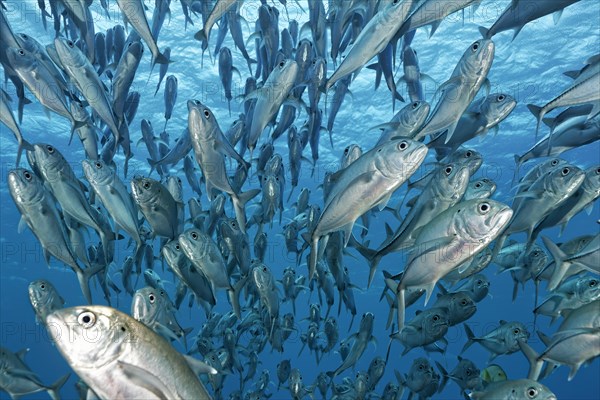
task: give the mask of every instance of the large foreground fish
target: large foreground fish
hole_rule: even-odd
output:
[[[55,345],[72,368],[101,399],[131,398],[158,399],[190,399],[203,400],[211,398],[197,375],[199,372],[216,374],[216,370],[199,361],[178,353],[168,342],[143,324],[130,316],[110,307],[96,305],[69,308],[58,310],[48,316],[49,331]]]

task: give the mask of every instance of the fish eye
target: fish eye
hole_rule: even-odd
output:
[[[505,99],[505,95],[502,94],[498,96],[497,99],[497,100],[501,102],[502,101]]]
[[[562,173],[563,176],[565,176],[569,174],[570,170],[568,167],[564,167],[566,168],[563,168]]]
[[[19,49],[18,52],[19,55],[24,56],[25,54],[25,52],[21,49]]]
[[[40,286],[40,289],[45,289],[45,285],[43,282]]]
[[[349,150],[348,146],[344,151],[344,155],[347,155],[349,151]]]
[[[164,291],[161,290],[159,293],[160,295],[164,297]]]
[[[85,328],[89,328],[93,326],[95,324],[96,318],[95,314],[91,312],[87,311],[80,314],[77,319],[78,323],[84,327]]]
[[[54,149],[51,145],[47,145],[47,150],[49,154],[53,154],[54,153]]]
[[[467,158],[471,157],[473,153],[471,152],[473,151],[469,150],[465,153],[465,158]]]
[[[423,370],[424,368],[424,366],[423,365],[419,365],[419,370]]]
[[[482,280],[478,280],[476,283],[478,284],[476,285],[481,285],[483,283]]]
[[[471,48],[473,52],[476,52],[477,51],[479,47],[479,43],[477,42],[476,42],[472,44]]]
[[[436,322],[441,318],[437,315],[434,315],[433,317],[433,321]]]
[[[179,251],[180,249],[180,248],[179,244],[176,244],[175,247],[175,249]]]
[[[394,5],[399,3],[399,0],[394,0],[393,3]]]
[[[150,183],[148,181],[144,181],[143,186],[143,188],[147,190],[150,189]]]
[[[412,108],[413,110],[417,108],[418,108],[419,104],[419,102],[415,102],[412,104]]]
[[[204,113],[205,118],[208,118],[206,119],[210,118],[210,112],[206,109],[205,108]]]
[[[23,175],[24,177],[27,181],[31,181],[32,177],[31,173],[27,171],[25,171]]]
[[[264,271],[262,272],[267,272],[267,269],[265,265],[262,269]]]
[[[149,297],[148,297],[151,304],[154,304],[155,300],[155,298],[154,294],[150,294]]]
[[[462,307],[463,306],[467,305],[467,302],[464,298],[461,302]]]
[[[398,148],[401,150],[403,150],[407,148],[408,147],[408,143],[405,141],[401,141],[403,142],[399,143]]]
[[[488,212],[490,210],[490,206],[489,203],[483,202],[485,203],[481,203],[478,208],[480,213],[484,214]]]
[[[282,68],[284,67],[285,63],[286,62],[282,61],[279,63],[279,67]]]
[[[536,251],[532,254],[534,257],[538,257],[540,253],[538,252],[540,251]]]
[[[445,169],[445,171],[446,175],[450,175],[453,169],[451,166],[447,166]]]
[[[596,280],[592,280],[589,282],[589,286],[592,287],[596,286],[597,282]]]
[[[554,166],[558,165],[559,161],[557,159],[553,159],[555,160],[552,160],[551,165]]]
[[[533,398],[538,394],[538,390],[536,388],[532,387],[531,387],[527,389],[527,394],[529,398]]]
[[[68,47],[73,48],[74,46],[74,42],[70,40],[66,40],[68,41],[66,43]]]
[[[102,168],[102,164],[100,162],[96,162],[95,165],[97,169],[101,169]]]
[[[469,376],[472,374],[471,370],[469,369],[466,370],[466,375]]]
[[[600,167],[596,169],[596,174],[599,175],[600,175]]]
[[[516,335],[520,333],[520,329],[519,328],[515,328],[513,331],[514,334]]]
[[[192,232],[191,235],[191,236],[193,240],[197,240],[198,238],[198,234],[196,232]]]
[[[477,183],[475,186],[475,188],[481,188],[482,184],[481,186],[481,183]]]

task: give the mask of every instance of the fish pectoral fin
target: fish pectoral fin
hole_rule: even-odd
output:
[[[18,226],[18,233],[20,234],[25,231],[25,230],[28,226],[26,219],[22,216],[20,219]]]
[[[218,372],[216,369],[209,365],[188,355],[183,355],[186,361],[192,370],[196,375],[205,374],[217,374]]]
[[[117,361],[117,366],[125,375],[129,379],[131,383],[141,387],[149,391],[162,400],[174,399],[179,397],[173,395],[158,376],[151,374],[150,372],[139,367],[122,361]]]
[[[153,325],[153,328],[157,333],[163,337],[168,340],[178,340],[179,338],[173,331],[164,325],[157,322]]]

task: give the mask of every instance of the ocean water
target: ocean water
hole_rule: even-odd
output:
[[[535,119],[527,109],[526,103],[544,104],[569,85],[570,81],[562,72],[580,69],[586,59],[600,51],[600,7],[594,0],[584,0],[567,8],[557,24],[551,15],[527,24],[514,41],[510,31],[494,36],[496,47],[494,63],[489,75],[491,91],[510,94],[519,102],[513,113],[501,124],[497,134],[490,133],[466,144],[482,154],[485,161],[476,176],[492,178],[498,185],[494,199],[510,204],[513,193],[511,183],[515,169],[513,155],[525,153],[534,143]],[[42,326],[37,324],[26,292],[31,280],[43,278],[53,283],[69,306],[85,304],[74,274],[54,259],[46,266],[38,241],[29,230],[18,233],[20,215],[10,196],[6,182],[7,172],[15,166],[16,144],[11,132],[1,125],[0,148],[1,183],[0,190],[0,344],[14,351],[28,347],[27,363],[44,383],[50,383],[70,370]],[[294,257],[286,254],[282,231],[284,223],[294,216],[293,202],[302,187],[311,189],[310,203],[322,204],[322,192],[318,187],[327,171],[336,170],[344,147],[356,143],[366,151],[378,140],[378,131],[369,128],[388,121],[393,115],[389,93],[384,84],[376,91],[374,87],[375,73],[365,67],[350,85],[352,96],[347,96],[334,124],[332,149],[326,132],[321,133],[319,158],[313,175],[308,162],[303,162],[299,186],[285,206],[282,225],[276,220],[272,227],[267,226],[268,248],[265,262],[279,280],[285,267],[295,265]],[[218,67],[206,53],[203,61],[199,42],[192,37],[202,24],[200,16],[192,16],[195,25],[185,29],[180,1],[172,1],[171,10],[157,40],[160,49],[170,46],[172,60],[168,73],[178,77],[178,99],[167,130],[173,141],[187,125],[187,99],[198,99],[212,109],[223,129],[227,128],[243,108],[240,98],[248,71],[245,62],[228,35],[223,44],[231,49],[242,79],[234,75],[234,99],[230,116],[218,74]],[[421,71],[431,76],[437,84],[445,81],[467,47],[480,37],[478,27],[492,25],[511,0],[482,0],[480,7],[449,15],[431,38],[427,27],[418,30],[412,45],[418,52]],[[331,312],[338,319],[340,340],[357,331],[361,314],[372,312],[375,316],[376,345],[370,345],[353,370],[349,369],[336,378],[336,383],[366,369],[374,356],[385,356],[390,331],[385,329],[388,305],[378,300],[383,287],[382,268],[398,274],[404,267],[406,253],[392,254],[383,259],[372,286],[367,289],[368,265],[355,250],[349,249],[344,261],[354,284],[357,312],[354,324],[350,327],[351,316],[345,308],[337,316],[338,296]],[[301,369],[304,384],[311,385],[319,372],[335,370],[341,363],[339,355],[332,352],[323,356],[318,366],[307,348],[299,355],[301,344],[300,334],[306,332],[309,303],[319,302],[317,293],[302,292],[297,299],[296,330],[289,338],[282,354],[272,351],[268,343],[261,355],[256,377],[245,385],[246,390],[252,390],[262,370],[268,370],[272,383],[267,390],[272,399],[290,399],[286,389],[277,390],[276,366],[282,359],[291,359],[292,367]],[[533,331],[534,285],[529,281],[519,292],[516,301],[512,301],[513,282],[509,274],[496,274],[497,266],[492,264],[484,272],[491,282],[490,295],[477,305],[478,311],[467,323],[478,336],[497,328],[500,320],[520,321]],[[69,122],[57,115],[48,116],[36,100],[25,108],[22,130],[27,141],[50,143],[62,152],[79,176],[83,176],[81,161],[85,156],[80,142],[75,138],[69,146]],[[140,119],[151,119],[157,135],[164,122],[163,84],[158,94],[153,96],[158,76],[158,66],[150,73],[150,54],[147,47],[132,88],[141,93],[140,107],[130,127],[131,137],[135,144],[141,136]],[[461,325],[450,328],[446,337],[449,343],[446,353],[425,353],[420,347],[401,357],[402,346],[395,341],[385,373],[374,392],[381,393],[387,382],[396,380],[394,372],[407,373],[415,357],[426,357],[452,370],[467,338]],[[561,367],[543,381],[560,399],[600,399],[600,364],[597,358],[581,369],[572,381],[567,381],[568,367]],[[7,1],[5,12],[14,32],[25,32],[45,45],[53,40],[52,23],[44,31],[36,0]],[[590,215],[581,213],[572,219],[560,237],[558,227],[542,233],[557,242],[563,242],[583,234],[598,234],[600,210],[597,201]],[[582,168],[600,163],[600,143],[596,143],[562,154],[564,159]],[[206,319],[204,311],[195,306],[189,310],[186,299],[177,314],[181,326],[194,328],[187,341],[191,343]],[[91,5],[96,33],[123,22],[115,1],[110,1],[110,19],[104,13],[98,0]],[[518,352],[492,361],[503,367],[511,380],[527,377],[528,365],[524,356]],[[397,221],[388,213],[379,213],[372,217],[367,239],[372,247],[385,239],[384,222],[397,227]],[[126,184],[134,174],[147,175],[149,171],[145,146],[134,146]],[[245,1],[240,12],[249,22],[244,27],[246,39],[250,36],[260,1]],[[488,362],[488,352],[476,343],[463,354],[483,370]],[[308,20],[307,3],[287,2],[289,17],[303,23]],[[275,142],[275,148],[286,162],[286,199],[290,188],[285,135]],[[123,292],[112,296],[112,305],[126,312],[130,311],[131,297]],[[449,382],[437,399],[462,399],[457,384]],[[73,374],[61,391],[62,398],[78,398],[74,387],[77,377]],[[132,250],[122,239],[116,246],[117,267]],[[550,325],[548,317],[540,317],[536,329],[550,335],[559,324]],[[235,374],[225,380],[224,399],[238,387],[239,377]],[[215,311],[226,313],[230,307],[224,294],[219,292]],[[426,99],[432,103],[437,85],[427,80],[425,90]],[[280,2],[268,2],[280,9],[280,29],[287,27],[288,20]],[[175,278],[157,262],[154,269],[166,280],[172,282]],[[407,320],[424,307],[422,299],[407,310]],[[393,197],[390,204],[397,205],[407,192],[405,184]],[[99,287],[92,285],[95,303],[106,304]],[[533,332],[529,342],[538,352],[545,348]],[[430,154],[414,179],[432,167],[433,158]],[[250,176],[245,188],[258,187],[257,179]],[[300,127],[308,116],[301,112],[294,125]],[[185,181],[180,164],[170,170]],[[9,83],[2,87],[15,99],[14,87]],[[522,174],[541,160],[534,160],[523,165]],[[291,311],[290,303],[282,303],[280,315]],[[209,48],[213,50],[218,27],[214,27]],[[305,262],[297,267],[297,273],[307,275],[307,269]],[[155,3],[146,0],[149,19]],[[254,57],[254,40],[249,40],[248,51]],[[174,298],[175,286],[167,282],[167,290]],[[46,393],[38,393],[25,398],[48,398]],[[325,109],[325,121],[329,108],[324,97],[320,106]],[[205,210],[210,206],[205,193],[201,199]],[[117,165],[123,165],[123,156],[119,153],[115,158]],[[194,194],[185,186],[185,201]],[[112,270],[114,281],[120,282],[118,271]],[[333,72],[333,64],[328,60],[328,77]],[[251,244],[257,227],[249,229]],[[246,213],[251,216],[255,207],[249,205]],[[407,97],[405,86],[399,85],[400,92]],[[524,240],[524,234],[516,234],[513,239]],[[180,343],[173,343],[179,350],[185,351]],[[141,277],[135,289],[144,286]],[[234,215],[228,204],[227,215]],[[258,145],[268,136],[264,132]],[[27,167],[24,156],[20,166]],[[303,156],[310,158],[308,147]],[[3,391],[0,398],[9,398]],[[541,296],[547,295],[543,286]]]

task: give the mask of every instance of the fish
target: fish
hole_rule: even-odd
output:
[[[497,184],[490,179],[486,178],[475,180],[469,183],[465,192],[462,200],[469,200],[479,198],[483,199],[485,198],[489,198],[493,195],[497,188]]]
[[[474,400],[489,400],[503,398],[509,398],[514,395],[520,397],[514,397],[517,398],[538,399],[549,400],[556,400],[557,396],[546,386],[536,381],[527,379],[520,379],[518,380],[508,380],[500,382],[496,382],[492,385],[482,391],[473,391],[468,397]]]
[[[45,325],[46,316],[55,310],[63,308],[65,301],[52,283],[46,280],[36,280],[29,283],[28,291],[30,302],[36,315],[36,319]]]
[[[339,79],[356,71],[362,67],[373,57],[385,49],[395,33],[405,21],[418,3],[417,1],[411,0],[402,1],[398,0],[394,0],[386,7],[381,8],[365,26],[361,31],[351,48],[344,59],[332,75],[328,78],[324,87],[325,91],[329,90],[333,85]]]
[[[15,119],[9,104],[9,98],[7,93],[2,89],[0,92],[0,121],[8,128],[12,131],[15,136],[17,140],[18,146],[16,159],[16,163],[17,167],[19,166],[21,157],[23,150],[30,150],[31,146],[23,137],[21,130]]]
[[[113,109],[115,115],[121,126],[124,122],[124,115],[125,103],[129,92],[132,85],[143,54],[144,49],[142,43],[138,41],[134,41],[129,43],[118,63],[112,81]]]
[[[551,254],[556,265],[553,273],[548,284],[548,290],[554,290],[560,283],[564,277],[568,269],[573,265],[580,266],[585,269],[598,273],[598,261],[600,257],[600,234],[597,234],[581,250],[572,255],[568,255],[560,248],[554,244],[551,240],[546,237],[542,237],[544,244]]]
[[[215,195],[214,189],[220,190],[231,195],[237,220],[242,232],[246,232],[245,204],[259,193],[260,189],[252,189],[246,192],[237,192],[233,191],[225,170],[224,156],[228,155],[249,169],[249,165],[233,148],[225,137],[218,124],[213,113],[198,100],[189,100],[187,104],[189,113],[188,120],[188,127],[196,159],[202,171],[205,180],[208,198],[212,200]]]
[[[174,239],[179,235],[179,222],[176,201],[164,185],[153,179],[146,177],[137,176],[132,179],[130,184],[132,196],[139,209],[144,215],[152,229],[153,235]]]
[[[102,242],[105,260],[109,263],[113,260],[110,243],[116,239],[116,237],[110,226],[103,223],[99,214],[90,204],[85,195],[81,181],[77,179],[71,166],[60,152],[53,146],[49,144],[38,143],[33,145],[33,151],[28,153],[34,158],[36,167],[43,178],[45,185],[50,188],[52,194],[61,206],[63,212],[77,221],[94,229],[98,234]]]
[[[490,352],[489,363],[500,355],[513,353],[520,350],[519,342],[525,342],[529,339],[530,334],[523,323],[516,321],[508,322],[501,319],[498,327],[485,335],[477,338],[467,324],[463,324],[468,339],[464,346],[461,353],[465,351],[474,343],[479,343]]]
[[[207,234],[195,228],[191,228],[183,232],[178,238],[179,243],[184,253],[196,268],[204,274],[210,283],[213,289],[213,294],[219,288],[225,289],[228,293],[230,302],[237,317],[241,319],[241,313],[239,301],[239,295],[241,288],[245,283],[245,279],[240,280],[234,287],[230,282],[230,278],[227,273],[225,261],[216,244]]]
[[[126,132],[127,125],[119,125],[111,103],[105,90],[104,86],[95,70],[87,58],[75,45],[73,41],[62,38],[55,38],[54,44],[62,67],[85,99],[102,120],[107,124],[114,136],[115,140],[115,150],[120,143],[123,136],[129,136]]]
[[[125,230],[136,243],[135,258],[140,257],[136,255],[141,251],[143,243],[139,229],[139,222],[137,216],[138,211],[132,198],[125,185],[118,177],[114,169],[100,160],[83,160],[82,163],[84,173],[94,192],[102,202],[112,218],[121,229]]]
[[[8,172],[8,186],[12,197],[22,215],[23,220],[31,230],[41,244],[45,260],[49,265],[50,255],[71,267],[76,274],[83,294],[88,302],[92,302],[91,292],[89,286],[89,279],[105,266],[84,269],[80,267],[72,250],[66,229],[55,205],[55,201],[51,194],[45,189],[41,180],[31,171],[24,169],[15,169]]]
[[[60,84],[50,70],[31,53],[21,48],[17,49],[10,47],[7,51],[7,55],[15,71],[21,80],[25,85],[46,108],[68,119],[71,123],[71,132],[83,126],[82,122],[75,119],[70,110]]]
[[[232,76],[234,71],[241,76],[238,70],[232,64],[232,55],[230,49],[226,47],[220,48],[218,61],[219,63],[219,74],[225,93],[225,98],[227,99],[228,105],[229,114],[231,117],[232,83]]]
[[[479,27],[479,30],[483,37],[488,39],[503,31],[513,30],[513,41],[527,23],[538,19],[544,16],[554,13],[556,23],[565,8],[579,1],[580,0],[560,0],[549,3],[538,0],[531,0],[522,2],[520,0],[511,2],[490,28]]]
[[[148,23],[145,12],[145,8],[142,0],[135,0],[131,1],[127,0],[117,0],[117,4],[121,11],[122,11],[125,23],[129,22],[146,43],[152,54],[152,65],[153,67],[156,63],[163,64],[171,62],[161,53]]]
[[[176,75],[170,75],[166,78],[164,95],[165,111],[164,117],[165,119],[165,124],[163,130],[166,130],[167,123],[171,118],[175,105],[177,98],[178,81]]]
[[[314,230],[311,235],[305,234],[304,237],[311,246],[309,265],[309,279],[313,277],[319,255],[318,243],[320,238],[338,230],[344,231],[344,239],[346,244],[350,239],[353,225],[357,218],[375,206],[384,207],[395,189],[402,185],[414,172],[425,158],[427,151],[425,146],[409,139],[399,138],[371,150],[365,153],[347,168],[339,172],[335,183],[327,199],[322,213]],[[382,158],[386,160],[385,166],[379,163]],[[371,281],[375,271],[371,271],[369,282]],[[349,197],[355,201],[348,201]],[[369,195],[363,198],[363,194]]]
[[[236,1],[232,0],[218,0],[215,4],[210,13],[204,24],[203,28],[197,32],[194,36],[195,40],[206,42],[209,40],[210,32],[214,24],[218,21],[235,5],[236,5]]]
[[[448,380],[451,379],[459,385],[462,394],[464,395],[466,390],[483,389],[482,379],[480,376],[480,371],[474,363],[470,360],[457,356],[458,363],[454,369],[449,373],[446,370],[437,360],[435,363],[442,375],[442,379],[438,393],[442,392]]]
[[[449,324],[448,308],[436,308],[430,308],[423,311],[418,311],[415,317],[398,331],[390,335],[390,343],[386,357],[386,361],[389,358],[392,340],[399,340],[405,347],[401,355],[403,356],[408,353],[411,349],[432,344],[443,339],[448,330]]]
[[[252,116],[247,142],[247,146],[251,153],[251,155],[264,129],[275,115],[289,94],[296,79],[298,72],[298,65],[296,61],[289,59],[280,62],[269,75],[263,86],[245,97],[244,100],[256,99],[256,105]]]
[[[447,130],[445,142],[449,141],[455,132],[461,117],[475,97],[486,80],[494,59],[495,47],[494,42],[488,39],[482,39],[470,45],[457,64],[449,80],[440,86],[437,91],[440,95],[440,99],[424,127],[414,136],[415,140]]]
[[[408,262],[400,278],[400,282],[397,288],[396,295],[398,302],[398,330],[401,331],[404,325],[404,292],[408,287],[425,289],[426,293],[425,305],[431,295],[436,282],[467,258],[476,254],[480,251],[503,232],[513,214],[512,208],[496,201],[487,199],[483,200],[478,199],[459,203],[440,214],[431,222],[420,231],[415,241],[414,250],[410,253]],[[426,269],[431,262],[431,256],[436,258],[436,269]],[[442,259],[437,259],[439,252],[456,255],[451,257],[447,256]],[[465,252],[461,250],[468,247],[469,251]]]
[[[350,336],[355,339],[347,356],[344,358],[343,362],[336,370],[327,372],[327,374],[330,378],[334,378],[342,372],[356,364],[363,354],[369,342],[374,341],[373,330],[374,315],[369,312],[362,315],[359,331]]]
[[[13,398],[17,398],[44,391],[54,400],[60,398],[59,390],[67,381],[71,374],[69,373],[61,377],[51,385],[44,385],[39,378],[25,363],[24,358],[29,349],[24,349],[14,353],[4,347],[0,347],[0,383],[0,388],[5,391]]]
[[[206,389],[196,374],[200,372],[211,374],[218,373],[215,369],[193,358],[181,355],[164,339],[140,322],[116,309],[104,306],[95,305],[60,309],[48,315],[48,323],[54,327],[50,332],[51,337],[60,353],[74,370],[100,398],[133,397],[156,398],[173,398],[177,397],[203,399],[211,399]],[[92,334],[100,340],[91,342],[85,338]],[[103,351],[110,349],[110,356]],[[148,379],[148,377],[160,377],[160,379]]]

